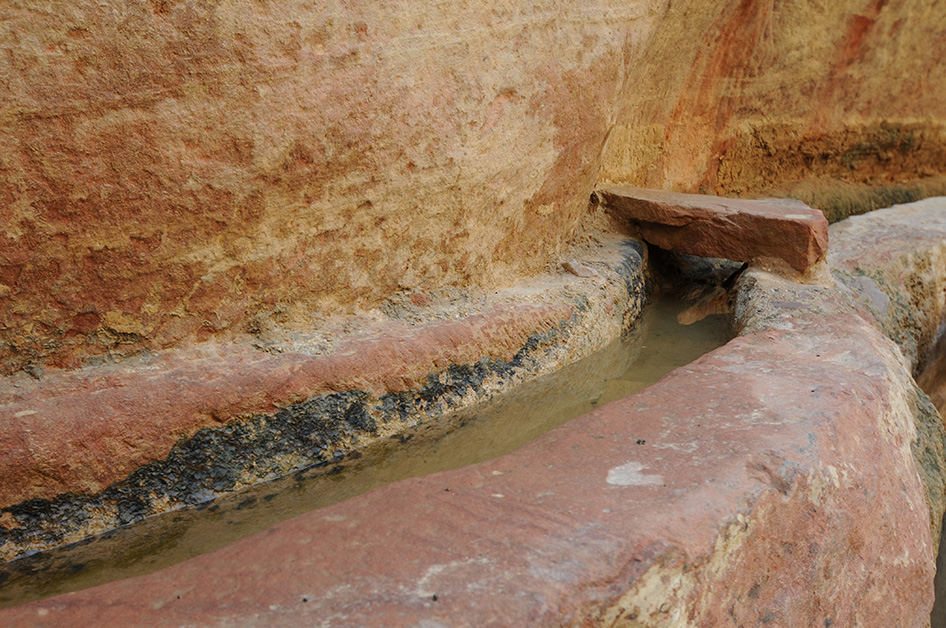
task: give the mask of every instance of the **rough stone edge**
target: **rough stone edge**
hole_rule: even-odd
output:
[[[796,329],[795,312],[802,306],[818,317],[835,311],[853,313],[871,322],[896,344],[906,369],[911,372],[913,393],[909,400],[918,434],[912,445],[914,460],[925,489],[934,547],[939,547],[946,504],[946,435],[942,418],[927,394],[917,385],[915,379],[930,360],[932,352],[946,330],[946,198],[939,197],[884,209],[849,218],[830,226],[831,248],[817,280],[808,284],[794,283],[755,267],[742,277],[735,293],[733,312],[734,327],[741,335],[764,329]],[[909,222],[919,214],[923,216],[921,232],[918,224]]]
[[[713,415],[738,433],[760,421],[785,421],[790,443],[769,442],[770,432],[755,435],[753,449],[732,456],[727,448],[713,456],[710,468],[725,467],[711,488],[672,455],[663,468],[677,467],[695,494],[686,502],[697,509],[681,515],[650,500],[648,527],[667,540],[640,547],[635,499],[602,493],[602,469],[573,478],[589,444],[595,452],[605,433],[621,430],[620,445],[587,466],[609,466],[648,449],[634,443],[628,413],[644,414],[659,398],[698,398],[691,378],[700,371],[723,389],[739,394],[742,386],[726,369],[741,364],[755,374],[761,366],[776,373],[760,383],[776,383],[781,352],[764,348],[775,342],[798,357],[808,356],[824,337],[835,339],[832,359],[819,365],[817,381],[831,380],[829,399],[848,390],[853,374],[867,398],[892,391],[911,376],[895,346],[861,318],[842,311],[816,317],[830,321],[799,350],[795,329],[762,330],[736,341],[743,351],[754,344],[760,352],[741,354],[728,344],[643,392],[575,420],[506,457],[459,470],[393,484],[359,498],[291,520],[254,537],[155,574],[1,611],[0,618],[24,626],[41,615],[50,626],[105,616],[114,625],[296,625],[337,618],[341,625],[417,625],[418,614],[442,621],[447,605],[456,605],[448,625],[686,626],[724,624],[730,602],[754,608],[745,566],[758,567],[769,545],[778,543],[785,510],[794,501],[796,516],[807,516],[809,501],[822,518],[816,582],[836,582],[832,573],[819,570],[839,559],[861,579],[840,589],[869,599],[888,625],[920,626],[932,591],[915,591],[903,609],[890,604],[888,585],[901,583],[896,574],[932,580],[932,549],[924,514],[913,507],[924,499],[917,476],[902,485],[862,454],[880,451],[897,470],[909,467],[913,423],[905,396],[880,400],[891,416],[867,416],[867,434],[876,433],[878,442],[831,428],[831,411],[822,415],[828,447],[841,436],[862,462],[851,483],[839,480],[837,460],[824,461],[818,448],[810,448],[808,421],[798,420],[794,395],[781,399],[772,411],[761,407],[759,420],[753,417],[763,394],[722,406],[711,399],[688,411],[689,438],[695,435],[692,425]],[[837,510],[839,500],[857,513],[886,508],[891,536],[921,530],[908,556],[882,538],[890,581],[861,565],[859,556],[843,553],[852,512]],[[525,496],[543,486],[518,477],[522,469],[557,467],[556,478],[578,489],[563,499],[577,511],[549,511]],[[861,481],[878,477],[892,481],[891,504],[878,505],[848,497]],[[845,362],[847,336],[854,333],[869,341],[859,350],[892,376],[855,373],[861,363]],[[591,493],[595,512],[603,506],[620,508],[613,530],[583,519]],[[254,581],[288,569],[290,580],[246,597]],[[843,404],[845,416],[859,419],[868,404],[846,394]],[[441,575],[436,589],[405,573],[401,582],[390,575],[400,571]],[[352,526],[369,527],[349,551],[339,541]],[[857,617],[858,613],[826,599],[828,617]],[[791,388],[807,387],[812,376],[798,361]],[[305,553],[285,563],[273,560],[288,548]],[[817,593],[790,581],[787,590],[803,597]],[[542,593],[521,588],[524,580],[544,582]],[[361,578],[354,583],[332,568],[354,570]],[[315,611],[324,592],[330,616]],[[652,430],[668,429],[674,417],[663,417]],[[777,601],[786,590],[784,582],[767,595]],[[226,585],[207,577],[218,573],[230,579]],[[399,555],[388,551],[395,544],[410,548]],[[807,529],[789,527],[790,534],[806,536]],[[547,465],[550,450],[564,456]],[[599,575],[616,570],[617,578],[602,580]],[[529,523],[511,538],[519,525],[517,516]],[[808,605],[806,618],[821,611]],[[592,559],[595,571],[581,562]]]
[[[890,223],[900,224],[903,218],[918,211],[916,204],[877,211],[854,220],[865,221],[858,229],[850,229],[850,224],[840,223],[831,233],[832,249],[827,258],[839,267],[822,266],[802,276],[757,263],[741,276],[733,293],[733,326],[739,335],[757,334],[772,330],[802,333],[819,318],[853,314],[870,322],[890,339],[891,366],[886,377],[902,381],[908,392],[898,403],[904,415],[912,418],[916,433],[909,446],[915,470],[924,491],[933,553],[940,551],[943,516],[946,509],[946,433],[941,416],[913,376],[923,369],[944,329],[944,284],[946,277],[946,231],[927,224],[921,236],[915,233],[886,238],[885,245],[900,245],[865,256],[858,242],[866,227],[885,234]],[[716,625],[725,615],[724,609],[706,609],[713,601],[706,594],[732,555],[753,541],[748,526],[758,514],[754,505],[748,514],[736,513],[730,526],[721,531],[715,553],[694,565],[672,551],[663,553],[610,604],[587,609],[568,625],[664,627],[705,624],[708,610],[715,616],[708,625]],[[931,199],[925,205],[946,213],[946,199]],[[914,625],[929,625],[921,616]],[[773,619],[769,616],[759,619],[763,624]]]
[[[51,498],[36,497],[0,508],[0,560],[12,560],[87,537],[162,512],[207,501],[225,493],[311,467],[335,464],[411,429],[421,423],[435,421],[445,413],[485,401],[525,381],[553,371],[590,354],[626,331],[638,318],[651,288],[646,263],[646,248],[638,241],[606,237],[603,245],[585,262],[599,273],[591,278],[566,278],[533,294],[525,301],[556,305],[566,316],[549,326],[541,322],[509,359],[486,356],[469,363],[451,363],[426,375],[417,387],[415,378],[395,377],[395,386],[368,383],[365,389],[349,388],[351,381],[313,382],[326,392],[296,402],[274,393],[275,412],[249,411],[226,416],[223,411],[204,410],[224,425],[199,428],[193,435],[179,440],[166,456],[147,463],[98,491],[65,491]],[[529,284],[511,289],[499,297],[504,301],[521,301],[520,291],[535,293],[535,287]],[[371,347],[369,343],[338,343],[341,354]],[[424,329],[423,324],[398,340],[409,343],[412,336]],[[449,346],[438,352],[449,356]],[[265,362],[255,368],[266,370]]]
[[[826,255],[828,247],[828,223],[822,212],[794,199],[740,199],[698,194],[687,194],[627,186],[602,185],[592,195],[592,201],[603,205],[617,220],[634,225],[642,239],[658,246],[694,255],[725,257],[746,262],[773,255],[778,256],[798,273],[805,273]]]
[[[770,267],[765,261],[754,263],[739,279],[732,294],[733,328],[741,336],[775,330],[802,333],[813,324],[813,318],[853,314],[871,323],[889,339],[891,364],[887,376],[893,381],[901,380],[909,391],[900,402],[916,428],[910,446],[914,468],[923,489],[927,509],[934,566],[941,547],[946,499],[946,430],[941,415],[915,379],[931,358],[931,353],[946,331],[946,198],[935,198],[853,217],[831,226],[831,247],[825,261],[803,274]],[[759,515],[755,504],[748,514],[736,513],[730,525],[721,531],[714,554],[693,565],[672,546],[630,583],[628,589],[606,605],[594,605],[579,612],[569,626],[633,626],[642,628],[677,627],[692,625],[718,625],[725,615],[725,609],[706,608],[715,602],[703,590],[714,585],[732,555],[751,542],[748,522]],[[937,224],[912,225],[911,232],[889,234],[891,223],[898,226],[923,209],[936,211]],[[861,240],[868,229],[880,234],[884,249],[877,246],[865,256]],[[909,625],[931,625],[924,612]],[[759,616],[763,625],[774,618]]]
[[[946,197],[936,197],[852,217],[834,225],[830,229],[832,244],[828,259],[833,275],[842,289],[847,288],[856,305],[879,324],[884,333],[898,344],[911,364],[915,375],[924,369],[938,340],[946,329]],[[909,222],[917,215],[923,215],[923,231],[908,228]],[[873,243],[869,249],[856,244],[865,241]]]

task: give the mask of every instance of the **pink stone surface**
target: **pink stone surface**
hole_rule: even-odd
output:
[[[247,343],[220,344],[207,343],[183,350],[163,352],[152,359],[74,371],[50,371],[39,383],[23,376],[0,385],[0,508],[31,498],[51,498],[65,492],[98,492],[142,465],[165,458],[175,443],[205,427],[219,425],[248,414],[273,412],[278,408],[330,391],[361,389],[377,395],[420,387],[429,374],[453,364],[473,363],[485,356],[509,360],[525,343],[529,336],[555,327],[573,313],[572,305],[501,305],[458,321],[437,321],[417,326],[392,322],[376,333],[341,342],[334,352],[322,356],[290,352],[275,355],[255,349]]]
[[[11,628],[49,626],[559,626],[621,625],[926,626],[932,604],[933,552],[928,510],[910,449],[916,428],[904,398],[914,389],[893,344],[860,318],[849,314],[831,314],[807,319],[804,331],[767,330],[740,337],[639,393],[567,423],[510,454],[474,466],[392,484],[355,499],[292,519],[227,547],[156,573],[0,611],[0,624]]]
[[[820,211],[792,199],[772,199],[756,200],[724,198],[706,195],[686,194],[624,186],[605,186],[597,191],[599,198],[614,215],[637,226],[644,240],[661,248],[694,255],[749,261],[762,257],[781,259],[801,273],[825,256],[828,248],[828,223]]]
[[[934,347],[941,335],[946,312],[946,248],[946,198],[930,198],[918,202],[900,205],[849,219],[831,226],[832,240],[842,245],[832,249],[828,256],[829,265],[838,277],[853,291],[859,304],[875,318],[888,336],[895,339],[907,357],[919,371],[927,361],[936,359]]]

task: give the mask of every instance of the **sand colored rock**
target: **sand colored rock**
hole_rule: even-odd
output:
[[[747,262],[760,258],[777,258],[786,262],[797,271],[803,273],[823,258],[828,248],[828,224],[821,212],[796,201],[788,199],[745,200],[644,189],[627,186],[603,186],[595,192],[608,211],[623,221],[631,223],[645,241],[667,250],[705,257],[725,258]]]
[[[942,333],[943,322],[946,318],[946,278],[942,270],[946,265],[946,205],[942,198],[933,198],[851,218],[832,227],[832,238],[844,244],[831,249],[828,257],[831,268],[840,281],[854,292],[860,305],[876,319],[887,335],[896,340],[913,365],[916,373],[922,371],[935,352],[935,343]]]
[[[260,319],[291,326],[378,305],[398,291],[504,285],[543,269],[575,233],[597,173],[597,162],[620,87],[626,45],[645,34],[649,20],[644,3],[567,5],[549,0],[483,2],[463,0],[423,6],[405,0],[327,6],[323,3],[139,2],[80,0],[65,11],[49,10],[46,0],[5,2],[0,14],[0,375],[33,363],[72,368],[98,355],[111,358],[249,329]]]
[[[400,292],[506,285],[546,267],[578,232],[595,182],[608,181],[691,192],[743,193],[815,173],[862,180],[882,171],[897,180],[937,173],[944,159],[944,16],[936,0],[846,0],[827,4],[688,0],[482,1],[351,3],[334,7],[309,3],[75,1],[64,11],[44,0],[15,0],[0,11],[0,374],[30,366],[66,368],[253,329],[261,323],[306,327],[324,316],[376,306]]]
[[[863,0],[823,3],[751,2],[740,0],[713,3],[687,0],[665,4],[638,61],[628,68],[626,96],[604,151],[600,181],[727,196],[763,192],[781,184],[814,177],[858,183],[892,184],[939,174],[946,157],[943,95],[946,91],[946,75],[928,71],[946,51],[946,16],[937,0]]]
[[[251,411],[324,384],[313,356],[281,356],[286,373],[263,369],[242,351],[262,329],[307,330],[334,315],[411,300],[441,288],[498,288],[568,258],[563,255],[588,215],[587,198],[597,182],[743,195],[813,174],[866,184],[941,174],[946,161],[946,16],[937,0],[843,0],[835,3],[781,3],[768,0],[404,1],[323,3],[12,1],[0,6],[0,374],[47,400],[9,397],[14,431],[9,451],[37,473],[26,480],[39,494],[66,477],[61,486],[95,489],[115,477],[115,460],[141,449],[140,463],[158,458],[193,426],[221,422],[221,415],[178,387],[180,374],[224,409]],[[5,612],[10,623],[299,623],[304,612],[338,621],[371,611],[346,600],[323,568],[337,560],[361,600],[377,600],[386,621],[467,617],[476,622],[717,621],[727,607],[745,623],[920,625],[928,609],[929,544],[935,545],[938,523],[923,532],[917,516],[937,518],[933,448],[905,445],[915,434],[904,417],[922,405],[902,370],[919,368],[942,306],[938,259],[908,255],[873,278],[852,265],[843,281],[902,347],[907,362],[847,311],[801,323],[802,299],[759,310],[760,355],[749,341],[713,367],[740,375],[709,383],[733,392],[737,418],[706,405],[697,417],[716,417],[720,440],[732,429],[735,441],[717,442],[698,423],[675,436],[679,423],[622,405],[644,423],[588,418],[572,453],[553,434],[532,449],[533,462],[520,480],[451,475],[469,489],[447,496],[436,478],[381,490],[378,505],[351,506],[355,529],[310,517],[161,575]],[[114,371],[113,384],[149,378],[113,362],[137,353],[181,347],[184,356],[225,347],[215,361],[236,379],[211,380],[204,369],[176,366],[174,354],[158,355],[171,368],[155,378],[152,399],[127,395],[104,384],[87,388],[113,404],[90,409],[58,396],[59,370],[97,364]],[[631,527],[656,474],[671,480],[683,519]],[[336,362],[356,382],[392,388],[422,375],[372,363]],[[796,405],[813,377],[832,403],[817,417],[788,412],[783,393]],[[316,550],[306,540],[393,539],[391,556],[349,544]],[[676,448],[628,457],[627,428]],[[793,361],[810,358],[794,327],[803,327],[825,348],[807,372]],[[57,455],[89,445],[96,463],[82,470]],[[605,521],[615,490],[634,491],[619,521]],[[907,306],[897,301],[898,273],[920,281]],[[182,403],[200,420],[178,424],[164,402]],[[538,465],[569,463],[567,470],[541,467],[541,482],[551,481],[562,490],[540,498]],[[529,603],[501,596],[483,600],[474,585],[503,593],[525,591]],[[356,580],[354,557],[380,569],[375,579]],[[784,381],[748,371],[789,363]],[[818,541],[777,546],[773,540],[801,533]],[[443,528],[433,516],[465,495]],[[684,475],[691,468],[709,468],[709,485]],[[314,606],[310,586],[337,594]],[[70,429],[105,429],[70,443]],[[29,435],[34,420],[56,449]],[[443,577],[447,594],[434,601],[432,583]],[[765,580],[758,569],[768,560],[781,567]],[[127,424],[138,431],[129,443],[115,432]],[[153,425],[141,409],[163,407]],[[525,531],[509,523],[511,514],[531,523]]]

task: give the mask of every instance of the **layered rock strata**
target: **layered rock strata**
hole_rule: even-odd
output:
[[[91,621],[120,625],[299,625],[618,625],[665,626],[737,624],[899,626],[928,626],[933,602],[934,563],[944,505],[944,431],[940,416],[911,376],[917,353],[903,352],[881,332],[875,318],[827,273],[800,284],[754,267],[741,277],[734,312],[745,334],[644,391],[569,422],[515,452],[475,466],[389,485],[356,499],[292,519],[231,546],[156,573],[0,612],[8,626],[69,625]],[[884,249],[883,258],[895,266],[929,268],[931,279],[944,268],[924,265],[946,239],[946,209],[941,200],[927,204],[899,227],[901,247]],[[832,237],[840,259],[861,247],[840,228]],[[896,288],[905,301],[918,284],[907,283]],[[913,210],[908,208],[890,213],[895,223]]]

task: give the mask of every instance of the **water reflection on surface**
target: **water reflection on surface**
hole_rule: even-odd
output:
[[[598,352],[555,373],[536,379],[490,402],[414,429],[404,438],[394,439],[366,450],[356,459],[349,459],[332,467],[314,468],[191,508],[160,515],[62,548],[9,563],[0,572],[0,608],[150,572],[218,548],[291,517],[359,495],[371,489],[401,479],[464,466],[507,453],[560,424],[608,402],[630,395],[729,340],[726,317],[714,315],[687,327],[675,322],[682,305],[665,297],[649,307],[634,331]]]

